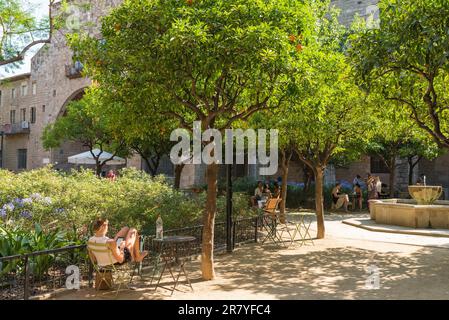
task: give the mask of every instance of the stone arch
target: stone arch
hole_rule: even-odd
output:
[[[88,87],[82,87],[79,89],[74,91],[65,101],[62,105],[56,117],[56,119],[57,119],[65,114],[66,110],[68,104],[73,101],[77,101],[81,99],[84,95],[87,88]]]
[[[84,147],[81,143],[75,142],[67,141],[62,143],[60,147],[52,149],[51,154],[51,160],[54,165],[55,169],[68,170],[74,166],[69,164],[67,160],[68,157],[88,150],[88,148]],[[87,87],[81,87],[70,94],[64,102],[61,107],[55,119],[56,120],[65,115],[67,110],[67,107],[70,102],[80,100],[84,95]]]

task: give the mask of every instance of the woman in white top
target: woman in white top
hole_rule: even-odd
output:
[[[254,195],[255,196],[251,197],[251,201],[254,208],[255,206],[256,208],[258,201],[262,200],[263,193],[264,189],[263,183],[260,181],[259,181],[257,186],[254,192]]]
[[[378,198],[380,198],[382,191],[382,184],[380,178],[381,177],[376,176],[374,181],[375,183],[375,187],[377,194]]]
[[[111,250],[112,256],[116,263],[122,264],[130,261],[141,262],[148,253],[147,251],[140,252],[140,245],[139,236],[136,229],[127,227],[122,228],[113,239],[106,236],[108,229],[108,220],[101,219],[97,219],[94,224],[93,227],[95,235],[89,239],[89,243],[100,243],[102,244],[107,243]],[[97,261],[97,257],[92,256],[93,260],[100,264],[100,261]],[[92,255],[90,251],[88,255]]]

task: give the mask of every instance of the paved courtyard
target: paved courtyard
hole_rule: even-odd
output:
[[[217,278],[212,281],[202,281],[199,269],[199,261],[191,262],[189,269],[195,292],[189,292],[187,287],[181,286],[182,292],[175,291],[172,297],[169,291],[159,288],[156,293],[144,282],[137,282],[135,290],[122,291],[117,299],[312,299],[449,299],[449,238],[397,234],[374,232],[343,224],[342,220],[352,217],[367,217],[367,215],[333,215],[326,216],[326,240],[315,240],[315,245],[301,246],[296,244],[286,249],[279,249],[270,244],[250,244],[237,248],[232,255],[224,254],[215,256]],[[92,288],[57,295],[55,299],[114,299],[114,294],[101,292],[97,293]],[[367,269],[370,265],[379,268],[380,282],[380,289],[366,289],[365,285],[368,277]],[[312,226],[314,236],[316,226]],[[169,282],[169,278],[164,279]]]

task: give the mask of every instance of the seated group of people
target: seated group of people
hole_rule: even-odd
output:
[[[274,184],[274,188],[273,192],[271,192],[270,187],[268,183],[262,183],[262,181],[259,181],[257,186],[254,192],[254,196],[251,197],[251,203],[253,207],[260,207],[260,204],[267,200],[271,198],[278,198],[280,195],[280,187],[278,183],[276,181]]]

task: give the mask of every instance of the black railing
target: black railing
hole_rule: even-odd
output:
[[[0,257],[0,299],[4,300],[17,299],[27,299],[31,296],[36,295],[40,295],[65,287],[68,274],[65,273],[74,269],[67,268],[74,265],[79,272],[79,279],[82,281],[87,281],[90,285],[92,278],[91,266],[85,249],[86,245],[79,245],[29,253],[27,254],[4,257]]]
[[[86,249],[86,245],[78,245],[12,256],[0,257],[0,300],[22,299],[26,300],[33,296],[45,294],[59,289],[66,288],[66,282],[73,271],[70,267],[75,267],[79,271],[80,287],[92,287],[93,271]],[[260,216],[251,218],[239,219],[233,222],[232,229],[233,244],[237,245],[250,242],[257,242],[257,229],[261,222]],[[165,236],[181,235],[188,236],[194,236],[196,240],[191,251],[194,254],[201,254],[203,225],[163,231]],[[214,251],[219,252],[226,250],[226,222],[216,222],[214,230]],[[154,252],[153,235],[143,235],[142,249]],[[152,264],[154,260],[146,259],[144,266]]]

